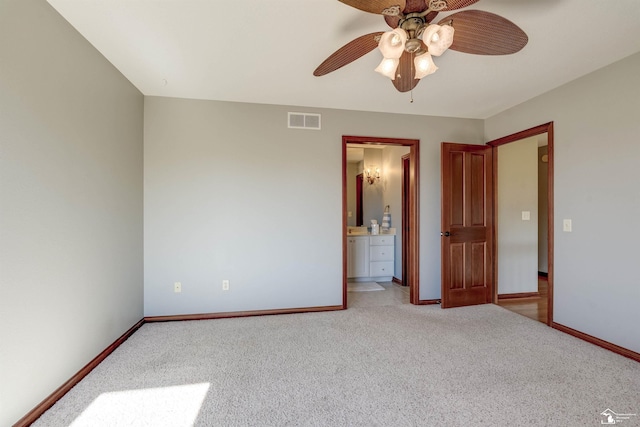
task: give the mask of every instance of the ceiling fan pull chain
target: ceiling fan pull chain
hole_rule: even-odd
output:
[[[414,62],[412,59],[410,67],[411,73],[411,77],[412,79],[415,74],[413,67],[414,63]],[[410,91],[410,103],[412,103],[414,102],[413,97],[413,88],[411,88]],[[411,55],[413,60],[415,57],[413,53]]]

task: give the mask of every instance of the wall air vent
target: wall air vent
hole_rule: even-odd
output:
[[[321,115],[319,114],[288,112],[288,128],[300,129],[304,129],[321,130]]]

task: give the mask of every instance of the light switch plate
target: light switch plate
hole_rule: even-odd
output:
[[[531,219],[530,215],[530,211],[522,211],[522,220],[525,221],[529,221]]]
[[[570,219],[564,219],[563,222],[563,231],[566,232],[572,232],[572,220]]]

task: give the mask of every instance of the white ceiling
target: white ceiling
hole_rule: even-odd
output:
[[[520,53],[504,56],[479,56],[450,51],[435,59],[440,71],[423,79],[413,92],[413,104],[408,93],[399,93],[386,78],[373,71],[382,57],[377,50],[324,77],[313,77],[313,70],[335,50],[360,35],[389,29],[381,16],[360,11],[334,0],[47,0],[145,95],[385,112],[484,119],[592,71],[640,51],[640,0],[481,0],[468,9],[481,9],[498,14],[514,22],[529,35],[529,43]],[[435,20],[441,20],[448,13],[441,13]]]
[[[353,147],[347,146],[346,151],[346,159],[347,163],[357,163],[364,160],[364,148]]]

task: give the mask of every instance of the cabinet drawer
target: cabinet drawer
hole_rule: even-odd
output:
[[[394,235],[377,235],[375,236],[370,236],[370,243],[372,246],[393,245],[394,245]]]
[[[371,246],[370,251],[370,261],[394,261],[394,246]]]
[[[370,262],[370,276],[372,277],[393,276],[394,272],[394,265],[393,261],[384,261],[380,262]]]

